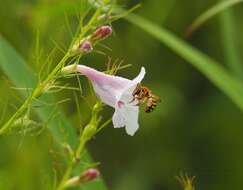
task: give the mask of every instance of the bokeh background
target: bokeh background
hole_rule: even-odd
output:
[[[93,139],[88,145],[88,149],[94,160],[100,162],[99,168],[109,189],[118,190],[172,190],[181,189],[174,177],[184,172],[191,176],[196,176],[196,189],[219,190],[241,189],[243,185],[243,155],[242,151],[243,143],[243,116],[240,110],[204,76],[189,64],[167,48],[136,27],[124,20],[120,20],[113,23],[114,35],[103,43],[109,48],[98,46],[96,52],[85,57],[81,62],[101,70],[105,70],[107,61],[123,60],[125,64],[132,64],[132,66],[119,72],[118,74],[132,78],[139,72],[141,66],[146,66],[147,74],[143,84],[152,88],[154,93],[160,96],[162,101],[154,112],[147,114],[141,111],[140,118],[140,129],[134,137],[128,136],[123,129],[115,129],[110,126],[106,128]],[[37,64],[35,51],[37,29],[39,33],[42,58],[49,54],[52,48],[58,44],[65,48],[71,39],[66,26],[65,15],[68,17],[71,27],[75,28],[76,24],[72,1],[60,0],[0,0],[0,34],[11,43],[37,74],[41,66]],[[0,138],[0,189],[6,190],[11,189],[21,190],[36,189],[51,189],[55,168],[63,167],[58,154],[54,149],[53,140],[47,129],[39,135],[31,135],[13,134]],[[168,29],[183,39],[185,32],[194,19],[214,4],[220,2],[215,0],[140,0],[121,0],[118,4],[124,7],[130,7],[140,2],[143,6],[134,12]],[[186,41],[220,62],[225,68],[227,64],[227,43],[225,43],[225,11],[210,20],[197,31]],[[88,89],[87,80],[82,79],[85,100],[80,101],[81,116],[79,115],[72,98],[74,92],[64,91],[55,94],[60,99],[71,98],[72,100],[61,105],[74,127],[88,121],[89,115],[87,111],[89,103],[93,101]],[[22,100],[5,74],[1,71],[0,86],[1,122],[5,121],[21,103]],[[243,27],[242,23],[243,11],[243,5],[239,4],[229,10],[234,34],[231,37],[240,60],[243,60],[242,50],[243,46]],[[62,55],[61,52],[56,51],[52,64],[55,65]],[[107,118],[112,114],[112,110],[106,107],[104,114]],[[76,85],[75,80],[67,80],[72,82]]]

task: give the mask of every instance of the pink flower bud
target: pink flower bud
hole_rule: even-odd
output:
[[[92,168],[91,168],[87,170],[80,176],[80,180],[85,182],[90,181],[91,181],[97,178],[100,174],[99,170]]]
[[[84,52],[86,53],[90,53],[93,49],[91,42],[87,40],[83,41],[79,46],[79,49]]]
[[[98,40],[102,40],[106,38],[112,34],[112,28],[110,26],[106,25],[107,26],[102,26],[100,27],[92,34],[91,39],[94,41]]]
[[[80,184],[88,182],[93,180],[97,178],[98,176],[99,178],[100,173],[97,169],[93,168],[91,168],[85,171],[79,176],[77,176],[73,177],[68,180],[67,181],[64,186],[67,187],[71,187],[80,185]]]

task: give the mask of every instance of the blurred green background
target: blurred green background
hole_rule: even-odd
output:
[[[100,162],[99,168],[109,189],[116,190],[175,190],[180,188],[175,178],[181,172],[185,172],[192,176],[196,176],[196,189],[219,190],[241,189],[243,176],[242,154],[243,140],[243,116],[241,111],[220,91],[204,76],[166,47],[152,38],[141,30],[124,20],[120,20],[113,23],[114,35],[103,43],[111,50],[100,46],[96,47],[98,51],[82,59],[81,63],[103,70],[109,58],[123,60],[125,64],[132,64],[132,67],[119,71],[119,75],[133,78],[139,71],[141,66],[146,66],[147,73],[144,84],[152,89],[154,93],[159,95],[162,101],[153,113],[147,114],[141,111],[140,118],[140,128],[134,137],[128,136],[123,129],[115,129],[110,126],[97,135],[88,145],[88,149],[94,160]],[[58,44],[62,47],[66,47],[71,38],[68,31],[65,17],[67,17],[73,30],[77,23],[75,12],[75,6],[71,0],[0,0],[0,34],[11,43],[37,74],[41,66],[36,64],[36,35],[38,30],[40,35],[41,59],[49,54],[52,48]],[[30,190],[35,189],[51,189],[54,177],[63,167],[59,152],[55,150],[55,146],[52,138],[48,131],[44,130],[39,136],[31,135],[13,134],[0,138],[0,189]],[[242,19],[243,15],[243,5],[240,4],[223,12],[207,22],[186,41],[220,62],[223,67],[227,68],[229,46],[228,39],[234,46],[239,60],[243,61],[243,56],[241,52],[243,45],[242,35],[243,31]],[[189,25],[198,16],[213,5],[219,2],[215,0],[142,0],[122,0],[118,3],[124,7],[130,7],[140,2],[143,6],[134,12],[168,29],[182,38]],[[89,117],[87,111],[89,103],[93,104],[93,99],[89,94],[87,80],[81,79],[86,101],[80,100],[81,117],[76,110],[73,92],[63,91],[56,94],[59,99],[71,98],[61,105],[74,126],[86,123]],[[0,99],[1,123],[7,119],[22,102],[17,90],[13,89],[11,82],[1,70]],[[58,50],[54,55],[53,66],[62,55]],[[229,16],[232,34],[225,33]],[[112,110],[107,108],[104,113],[108,118],[111,114]],[[74,79],[67,82],[74,82],[73,86],[77,85]],[[99,51],[106,53],[100,55]]]

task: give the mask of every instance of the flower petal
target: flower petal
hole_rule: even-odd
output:
[[[99,85],[104,85],[112,87],[113,89],[117,89],[119,90],[127,86],[128,83],[130,83],[130,80],[122,77],[110,75],[96,70],[87,66],[83,65],[77,65],[77,71],[85,75],[92,81]]]
[[[138,121],[139,107],[134,104],[138,103],[135,100],[132,104],[131,102],[133,99],[133,94],[132,94],[135,89],[137,85],[137,84],[141,82],[145,75],[145,70],[143,66],[138,76],[129,83],[123,90],[119,99],[116,104],[114,116],[113,114],[113,124],[115,128],[122,127],[126,126],[126,131],[129,135],[133,136],[139,127]],[[121,101],[124,105],[120,106],[118,105]]]
[[[91,81],[94,87],[94,89],[96,93],[101,99],[104,103],[114,108],[116,103],[122,92],[124,88],[126,88],[128,84],[132,81],[122,77],[121,77],[109,75],[91,68],[84,65],[77,65],[77,71],[83,74],[88,77]]]
[[[124,112],[125,121],[126,129],[127,134],[131,135],[132,137],[138,129],[139,128],[138,119],[139,110],[138,106],[133,106],[129,105],[124,107],[125,111]]]
[[[122,112],[120,108],[116,108],[112,118],[112,120],[114,128],[119,128],[124,127],[126,123],[125,122],[124,114]]]
[[[115,111],[112,120],[115,128],[126,127],[126,131],[129,135],[133,136],[139,127],[138,121],[139,107],[135,105],[136,103],[135,101],[131,102],[133,99],[133,92],[139,83],[141,82],[145,75],[145,70],[143,66],[138,76],[132,80],[121,77],[109,75],[83,65],[77,65],[77,71],[83,74],[88,77],[91,81],[93,85],[95,91],[104,103],[110,106],[115,108]]]
[[[129,85],[126,86],[121,94],[120,98],[118,99],[126,103],[130,103],[133,99],[133,92],[137,86],[143,79],[145,75],[146,74],[145,69],[146,68],[142,67],[140,72],[138,76],[132,80],[130,81]]]
[[[142,81],[146,73],[145,69],[146,68],[142,67],[138,76],[131,81],[130,86],[131,87],[135,85],[136,85]]]
[[[97,84],[94,82],[93,84],[94,90],[97,95],[102,101],[104,103],[114,108],[115,108],[115,105],[117,101],[115,90],[108,86],[101,86]]]
[[[115,128],[126,127],[126,131],[129,135],[133,136],[138,129],[139,128],[138,119],[139,110],[138,106],[127,105],[120,108],[117,107],[113,116],[113,124]]]

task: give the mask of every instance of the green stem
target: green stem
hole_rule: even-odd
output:
[[[106,127],[112,122],[112,118],[109,119],[102,124],[97,130],[97,133],[101,131],[102,129]]]
[[[73,162],[71,159],[70,164],[68,164],[68,166],[62,179],[58,187],[57,186],[57,190],[61,190],[65,189],[65,183],[67,179],[68,179],[71,174],[73,167]]]
[[[47,78],[34,89],[32,93],[25,101],[15,113],[15,114],[11,116],[11,117],[3,126],[0,130],[0,135],[3,135],[12,125],[26,110],[31,103],[32,103],[33,99],[35,99],[42,95],[45,90],[46,87],[51,80],[53,80],[58,73],[62,67],[63,65],[69,57],[69,52],[68,52],[59,63],[48,76]]]
[[[60,183],[57,188],[57,190],[63,190],[67,187],[65,185],[67,180],[69,179],[72,173],[72,171],[76,164],[78,164],[80,160],[80,156],[83,151],[86,144],[96,133],[97,135],[97,130],[99,123],[99,116],[98,118],[99,113],[103,106],[99,100],[93,107],[92,116],[88,125],[86,126],[81,135],[80,138],[79,144],[75,152],[76,153],[72,155],[72,157],[69,162],[66,170]]]
[[[73,43],[71,43],[70,47],[67,53],[47,77],[44,81],[39,84],[33,91],[32,93],[19,108],[11,117],[2,127],[0,130],[0,136],[7,132],[11,127],[15,121],[16,120],[23,114],[32,102],[32,101],[42,95],[45,91],[48,84],[60,73],[62,68],[64,67],[66,62],[72,55],[71,50],[72,52],[72,47]],[[81,32],[81,34],[77,37],[75,38],[78,39],[73,41],[76,41],[84,37],[86,34],[92,27],[94,22],[95,22],[102,11],[102,7],[98,8],[88,23]]]
[[[79,162],[80,158],[80,156],[84,148],[86,143],[87,143],[89,139],[85,139],[82,137],[81,136],[79,145],[75,153],[75,158],[76,162]]]
[[[15,113],[3,126],[0,130],[0,135],[1,135],[6,132],[9,128],[15,121],[18,118],[22,115],[27,108],[32,99],[32,96],[29,96],[29,97]]]

